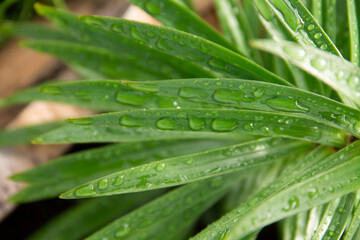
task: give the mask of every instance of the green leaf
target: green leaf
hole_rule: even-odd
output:
[[[88,240],[97,239],[114,239],[118,238],[135,239],[139,239],[143,237],[147,239],[177,239],[178,235],[191,224],[207,209],[222,197],[229,189],[233,185],[239,181],[239,175],[235,174],[229,174],[193,183],[174,190],[142,207],[121,218],[89,237]]]
[[[159,195],[158,190],[139,194],[106,197],[97,199],[93,199],[85,201],[81,201],[78,205],[67,210],[48,222],[40,229],[33,234],[29,239],[34,240],[50,240],[48,239],[57,240],[61,240],[65,239],[70,240],[74,240],[81,239],[107,224],[123,214],[141,205]]]
[[[324,203],[358,189],[360,185],[360,179],[358,178],[360,171],[359,151],[360,142],[358,141],[349,145],[338,152],[323,160],[324,155],[317,152],[323,153],[323,151],[318,150],[309,157],[301,162],[290,171],[285,172],[279,179],[265,188],[245,203],[205,229],[204,231],[197,235],[194,239],[215,239],[226,231],[228,239],[237,239],[261,227],[281,219],[309,209],[316,206]]]
[[[36,125],[29,126],[15,129],[8,130],[4,130],[0,131],[0,146],[9,146],[14,145],[29,144],[31,140],[54,129],[58,128],[66,124],[67,123],[61,122],[51,122],[53,123],[48,123]]]
[[[92,16],[81,16],[82,20],[113,32],[122,37],[138,41],[145,45],[163,52],[171,54],[180,58],[185,62],[192,62],[208,69],[221,73],[225,76],[247,78],[276,83],[285,85],[289,85],[289,83],[253,62],[234,52],[198,36],[182,32],[169,28],[157,26],[116,18]]]
[[[164,25],[187,32],[203,37],[218,44],[222,45],[227,48],[232,49],[235,47],[231,44],[195,13],[175,0],[150,0],[146,1],[140,0],[129,0],[132,4],[136,5],[144,10],[156,19],[164,24]]]
[[[320,49],[325,50],[339,56],[342,56],[338,50],[331,40],[319,24],[300,0],[267,0],[269,1],[264,1],[261,4],[264,9],[269,8],[272,10],[272,14],[263,14],[263,17],[267,20],[271,20],[274,14],[283,24],[286,28],[299,43],[305,46],[315,46]]]
[[[323,214],[321,221],[317,230],[313,233],[312,239],[340,239],[350,219],[350,216],[353,208],[355,197],[355,193],[351,193],[340,198],[336,199],[330,202],[327,206]]]
[[[222,29],[226,35],[233,43],[239,51],[243,56],[250,57],[250,50],[246,40],[246,36],[241,24],[240,19],[240,8],[237,2],[233,0],[217,0],[214,1],[217,14],[220,24]]]
[[[336,42],[337,25],[336,27],[338,17],[337,14],[337,0],[323,0],[324,2],[324,24],[323,22],[324,29],[327,34],[332,41],[332,42]]]
[[[177,79],[146,82],[100,80],[69,82],[46,84],[19,92],[5,99],[0,100],[0,106],[4,106],[36,100],[43,100],[67,103],[94,109],[111,111],[128,110],[140,108],[235,108],[294,113],[321,123],[344,130],[356,136],[360,135],[357,125],[360,115],[359,111],[327,98],[295,88],[255,81],[234,79]]]
[[[355,202],[354,207],[350,221],[349,225],[346,230],[343,237],[344,240],[355,240],[359,238],[360,234],[359,230],[360,220],[360,206],[358,196]]]
[[[120,79],[118,78],[133,79],[135,80],[140,79],[147,79],[151,80],[156,79],[170,77],[169,75],[162,75],[161,71],[156,71],[159,69],[153,69],[151,70],[142,68],[135,60],[128,56],[120,57],[104,49],[80,43],[74,43],[62,41],[31,40],[22,43],[23,46],[45,53],[53,55],[67,63],[84,68],[92,69],[96,69],[97,74],[103,78]],[[172,77],[180,77],[181,75],[174,73]]]
[[[199,77],[202,76],[212,77],[215,75],[210,71],[187,61],[183,61],[175,56],[157,50],[144,45],[132,39],[125,38],[121,36],[87,24],[79,20],[77,16],[62,10],[44,6],[36,3],[35,8],[39,14],[49,19],[62,29],[87,45],[92,45],[98,48],[103,48],[114,55],[116,55],[121,58],[128,59],[128,63],[133,63],[137,66],[141,66],[141,69],[146,69],[150,72],[156,72],[165,76],[164,78]],[[89,68],[88,69],[93,70],[93,68]]]
[[[312,47],[303,48],[298,45],[288,42],[276,42],[264,40],[260,40],[252,42],[252,46],[280,56],[285,59],[321,80],[330,86],[335,90],[343,94],[352,100],[357,104],[360,105],[360,92],[358,91],[360,83],[359,78],[360,78],[359,69],[356,65],[331,54],[325,52]]]
[[[142,82],[139,86],[144,88],[140,90],[129,87],[127,82],[106,80],[87,81],[83,80],[82,81],[68,82],[45,83],[37,86],[20,91],[4,99],[0,99],[0,107],[30,102],[36,100],[48,101],[66,103],[97,110],[110,111],[116,111],[143,108],[197,108],[206,107],[221,108],[220,103],[202,103],[180,98],[176,95],[169,97],[149,89],[152,85],[146,85]],[[134,87],[138,86],[135,83]]]
[[[180,141],[175,141],[143,142],[112,145],[80,152],[62,157],[33,169],[12,176],[11,179],[17,181],[22,181],[30,183],[26,188],[11,197],[8,201],[17,202],[24,202],[51,197],[58,195],[62,192],[100,177],[125,169],[150,162],[203,151],[232,144],[233,143],[228,141],[212,140],[192,140]]]
[[[360,16],[360,11],[357,9],[360,7],[360,3],[358,1],[354,0],[347,0],[347,7],[349,23],[350,43],[350,49],[351,53],[350,58],[351,62],[352,62],[357,65],[360,66],[360,32],[359,28],[360,24],[359,22]]]
[[[48,26],[48,25],[30,22],[21,22],[17,23],[7,23],[0,27],[1,32],[3,32],[16,36],[35,39],[48,40],[55,40],[62,41],[77,42],[76,38],[74,38],[70,35],[66,34],[60,30]]]
[[[129,169],[123,170],[88,183],[70,190],[62,194],[60,198],[75,198],[92,197],[142,191],[185,184],[191,182],[218,175],[237,171],[239,175],[245,177],[260,165],[268,163],[278,159],[286,157],[290,154],[297,154],[311,149],[315,145],[308,143],[285,139],[266,138],[250,142],[225,147],[164,160],[153,162]],[[109,183],[106,188],[98,187],[104,182]],[[122,183],[117,183],[120,178]]]
[[[341,146],[345,144],[346,138],[346,133],[315,121],[288,113],[281,113],[247,110],[229,110],[207,109],[149,109],[145,110],[135,110],[116,113],[112,113],[77,119],[69,119],[68,122],[77,125],[98,126],[109,127],[119,130],[119,134],[125,130],[134,129],[140,129],[145,134],[145,130],[157,131],[164,134],[173,132],[174,134],[179,133],[198,135],[200,133],[216,134],[219,133],[237,133],[267,136],[276,136],[287,137],[321,143],[328,145]],[[63,137],[71,137],[64,134]]]

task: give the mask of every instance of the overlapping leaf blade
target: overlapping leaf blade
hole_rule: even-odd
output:
[[[167,26],[197,35],[203,37],[226,47],[230,49],[235,47],[226,40],[226,39],[210,26],[195,13],[187,8],[178,3],[176,0],[152,0],[148,1],[138,0],[130,0],[130,2],[136,5],[144,10],[158,20]]]
[[[227,239],[235,239],[244,236],[260,227],[280,219],[308,209],[315,206],[319,205],[353,191],[359,188],[360,182],[358,176],[360,171],[359,156],[358,158],[360,142],[355,142],[322,161],[323,156],[319,158],[316,154],[301,163],[304,166],[297,166],[292,171],[285,174],[272,184],[265,188],[246,203],[243,204],[197,235],[194,239],[213,239],[227,231]]]
[[[195,35],[181,32],[170,28],[162,27],[116,18],[93,16],[82,16],[81,19],[87,22],[116,33],[120,37],[132,39],[140,42],[145,45],[163,52],[169,53],[178,57],[185,61],[192,62],[203,67],[220,73],[226,76],[253,79],[286,85],[289,85],[289,83],[264,68],[234,52],[214,43]]]
[[[70,240],[76,240],[85,237],[99,229],[123,214],[137,207],[158,196],[160,193],[158,190],[145,193],[130,195],[115,196],[90,200],[82,202],[75,206],[67,210],[58,216],[46,223],[46,225],[32,235],[29,239],[34,240],[46,240],[50,239],[55,240],[61,240],[65,239]]]
[[[286,140],[286,139],[265,138],[251,142],[211,150],[169,159],[154,162],[115,173],[96,180],[70,190],[61,195],[62,198],[75,198],[99,196],[141,191],[166,187],[184,184],[213,176],[241,170],[238,174],[244,177],[253,172],[259,165],[266,164],[280,158],[283,158],[291,154],[301,153],[312,148],[314,145],[304,142]],[[101,187],[103,183],[106,183],[106,188]]]
[[[303,48],[298,45],[292,43],[286,42],[277,43],[265,40],[261,41],[254,41],[252,45],[255,47],[280,56],[285,59],[289,60],[290,62],[306,71],[324,82],[330,86],[335,90],[343,94],[354,101],[358,106],[360,103],[360,94],[358,90],[360,82],[359,79],[360,78],[359,74],[360,70],[356,65],[331,54],[325,52],[311,47]]]
[[[0,101],[0,105],[7,105],[35,100],[44,100],[68,103],[95,109],[112,111],[129,110],[139,108],[234,108],[293,113],[346,131],[356,136],[360,136],[356,125],[360,119],[359,111],[327,98],[295,88],[249,80],[227,79],[180,79],[176,80],[166,80],[147,82],[116,81],[104,80],[46,84],[40,87],[23,91]]]
[[[88,239],[101,239],[99,238],[115,239],[121,237],[125,239],[138,239],[142,236],[148,239],[154,238],[163,239],[178,239],[179,235],[184,237],[182,232],[192,223],[208,208],[214,204],[218,200],[228,191],[230,187],[239,181],[239,174],[230,174],[208,179],[203,181],[199,181],[179,188],[157,199],[121,218],[117,220],[103,229],[89,237]]]
[[[87,182],[123,169],[129,168],[154,161],[199,152],[232,144],[233,142],[214,140],[199,140],[195,141],[187,140],[185,141],[178,140],[174,141],[144,142],[111,145],[89,150],[65,156],[43,165],[25,172],[14,175],[10,179],[30,183],[26,188],[10,198],[10,201],[17,202],[22,202],[51,197],[58,195],[62,192]]]

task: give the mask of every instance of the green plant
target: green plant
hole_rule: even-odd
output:
[[[282,239],[358,239],[360,235],[359,189],[360,185],[360,142],[356,140],[360,135],[360,102],[359,1],[347,0],[347,9],[342,2],[333,0],[259,0],[253,1],[215,0],[217,13],[224,35],[219,34],[196,15],[189,1],[173,0],[130,0],[168,27],[161,27],[114,18],[95,16],[76,16],[68,12],[36,4],[37,12],[57,25],[61,30],[41,27],[42,31],[20,31],[22,26],[12,25],[11,32],[32,38],[21,45],[57,56],[89,80],[47,83],[17,93],[0,101],[0,107],[38,100],[61,102],[98,110],[106,113],[84,118],[68,119],[66,123],[53,123],[1,133],[0,144],[21,143],[31,140],[36,144],[63,143],[98,143],[121,142],[65,156],[29,171],[12,176],[12,180],[26,182],[29,186],[8,200],[14,202],[26,202],[57,196],[66,199],[119,195],[114,197],[90,200],[63,214],[34,235],[34,239],[74,239],[91,234],[88,239],[183,239],[191,236],[195,239],[254,239],[264,226],[278,221]],[[202,217],[203,224],[211,224],[198,234],[194,225],[206,210],[211,217]],[[97,231],[101,227],[115,217],[143,203],[147,203]],[[166,187],[185,185],[165,193]],[[26,29],[40,28],[29,24]],[[258,49],[274,54],[269,56]],[[268,40],[254,40],[260,36]],[[131,195],[117,194],[144,192]]]

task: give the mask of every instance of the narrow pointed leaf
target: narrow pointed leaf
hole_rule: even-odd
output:
[[[354,203],[355,197],[355,193],[351,193],[346,195],[341,198],[331,201],[327,206],[324,213],[318,228],[312,237],[312,240],[329,239],[340,239],[342,235],[344,230],[348,223],[350,219],[349,217],[352,211]]]
[[[67,123],[61,122],[51,122],[53,123],[48,123],[36,125],[9,130],[4,130],[0,131],[0,146],[9,146],[14,145],[29,144],[31,140],[52,130],[60,127],[65,125]]]
[[[211,71],[207,70],[188,61],[183,61],[175,56],[157,50],[144,45],[132,39],[125,38],[117,34],[112,33],[97,27],[92,26],[79,20],[77,16],[68,12],[62,10],[56,9],[39,4],[35,4],[35,8],[39,14],[49,19],[62,29],[87,45],[92,45],[98,48],[103,48],[115,55],[121,58],[127,59],[135,64],[135,66],[141,66],[141,69],[146,69],[151,72],[154,71],[166,76],[165,78],[173,78],[174,76],[191,77],[197,77],[204,76],[213,77],[214,75]]]
[[[123,130],[136,129],[155,131],[164,134],[174,132],[178,132],[186,134],[193,134],[206,133],[210,135],[218,133],[237,133],[267,136],[276,136],[287,137],[306,140],[321,143],[328,145],[341,146],[345,144],[346,138],[346,133],[315,121],[288,113],[281,113],[247,110],[187,109],[148,109],[146,110],[134,110],[116,113],[112,113],[77,119],[69,119],[68,122],[77,125],[99,126],[108,127],[119,130],[119,135]]]
[[[246,172],[253,169],[259,165],[265,164],[275,160],[281,156],[281,159],[289,155],[286,154],[297,154],[311,149],[314,145],[308,143],[281,139],[267,138],[241,144],[215,149],[208,151],[154,162],[130,169],[118,172],[93,181],[68,191],[61,195],[62,198],[78,198],[117,194],[129,192],[135,192],[184,184],[217,175],[242,170],[237,174],[247,176]],[[107,189],[98,188],[99,183],[105,182],[109,182]],[[122,179],[121,184],[116,184],[118,179]]]
[[[222,29],[227,36],[233,43],[237,48],[242,55],[248,57],[250,56],[250,50],[245,38],[244,32],[242,28],[241,23],[239,20],[239,14],[240,8],[237,2],[233,0],[217,0],[214,2],[216,7],[215,7],[220,24]]]
[[[355,142],[324,160],[313,158],[317,161],[308,160],[304,159],[305,162],[311,162],[310,168],[301,167],[302,162],[289,175],[285,174],[272,184],[265,188],[247,202],[235,209],[194,237],[194,239],[213,239],[225,232],[228,239],[237,239],[248,234],[261,227],[281,219],[309,209],[356,190],[360,187],[360,179],[358,178],[360,171],[359,150],[360,142]],[[298,174],[292,179],[294,173]]]
[[[141,41],[143,44],[155,49],[172,54],[184,60],[189,61],[211,70],[221,73],[226,76],[235,77],[239,77],[253,79],[286,85],[289,85],[289,83],[253,62],[232,51],[198,36],[182,32],[169,28],[157,26],[116,18],[92,16],[81,16],[82,20],[116,33],[120,36],[125,38],[134,39],[134,34],[136,34],[137,41]]]
[[[343,104],[321,96],[295,88],[255,81],[234,79],[180,79],[176,80],[166,80],[147,82],[97,80],[47,84],[19,92],[14,95],[0,101],[0,107],[17,103],[24,103],[36,100],[43,100],[67,103],[100,110],[117,111],[141,108],[235,108],[294,113],[327,125],[341,129],[359,137],[360,133],[357,124],[360,119],[360,112]]]
[[[351,53],[350,58],[351,62],[352,62],[357,65],[360,66],[360,29],[359,31],[360,23],[360,10],[358,10],[360,7],[360,2],[355,0],[347,0],[347,7],[349,24],[350,42],[350,49]]]
[[[142,235],[147,239],[157,238],[158,239],[175,239],[179,234],[199,217],[206,209],[210,207],[226,193],[232,185],[236,184],[239,180],[239,175],[233,174],[228,174],[190,184],[177,189],[159,198],[121,218],[89,237],[88,240],[97,239],[116,239],[120,237],[127,239],[139,239]]]
[[[50,239],[55,240],[64,240],[62,239],[73,240],[82,239],[90,234],[114,220],[123,214],[141,205],[159,195],[158,190],[144,193],[132,195],[126,195],[109,197],[98,199],[92,199],[87,201],[81,202],[77,205],[67,210],[60,215],[51,220],[44,226],[33,234],[29,239],[32,240],[46,240]]]
[[[8,201],[17,202],[26,202],[46,198],[53,197],[69,189],[106,175],[125,169],[133,167],[153,161],[194,153],[232,144],[226,141],[217,141],[205,140],[191,141],[187,140],[185,141],[167,141],[120,144],[112,145],[68,155],[25,172],[14,175],[10,179],[17,181],[24,181],[30,183],[26,188],[11,197]]]
[[[161,22],[167,26],[197,35],[205,38],[222,45],[227,48],[232,49],[235,47],[230,43],[214,29],[203,20],[195,13],[175,0],[152,0],[148,1],[138,0],[130,0],[130,2],[134,4],[141,8],[151,15],[156,19]]]
[[[341,56],[340,52],[338,50],[334,44],[309,11],[300,0],[267,0],[262,2],[263,8],[271,8],[273,12],[277,17],[283,24],[287,29],[299,43],[305,46],[315,46],[320,49],[325,50],[336,55]],[[266,20],[271,20],[272,15],[263,15]]]
[[[162,75],[161,71],[156,71],[157,69],[150,70],[148,69],[143,69],[137,62],[137,61],[126,56],[120,57],[104,49],[80,43],[73,43],[58,41],[34,40],[32,41],[27,41],[22,43],[23,46],[45,53],[53,55],[67,63],[89,69],[96,69],[97,77],[106,78],[117,79],[121,78],[138,80],[136,79],[149,79],[149,80],[165,78],[169,77],[169,75]],[[174,73],[173,77],[178,77],[182,75]]]
[[[311,47],[303,48],[295,44],[287,42],[276,43],[264,40],[265,41],[255,41],[251,44],[257,48],[280,56],[285,59],[321,80],[330,86],[335,90],[345,95],[359,105],[360,103],[360,94],[359,90],[360,80],[360,70],[356,65],[331,54],[325,52]]]

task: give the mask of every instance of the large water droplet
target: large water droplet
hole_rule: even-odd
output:
[[[205,119],[191,117],[190,119],[189,117],[189,128],[194,131],[198,131],[202,129],[206,126],[206,122]]]
[[[227,132],[231,131],[238,125],[237,120],[233,119],[216,119],[211,123],[211,127],[214,131],[223,132]]]
[[[177,128],[178,124],[173,121],[172,119],[168,118],[163,118],[159,120],[156,123],[156,127],[160,128],[158,129],[167,130],[175,130]]]
[[[291,47],[287,47],[289,46],[285,47],[284,48],[284,52],[288,54],[291,57],[299,61],[303,61],[305,59],[306,55],[306,51],[303,49],[299,49]]]
[[[265,88],[257,88],[253,93],[253,94],[257,99],[261,99],[259,98],[263,97],[265,90]]]
[[[94,185],[92,184],[88,184],[88,185],[78,188],[75,191],[75,196],[79,197],[83,197],[95,195],[96,193],[94,189]]]
[[[267,105],[272,108],[276,110],[294,112],[308,112],[310,109],[297,100],[288,98],[289,97],[283,97],[279,96],[281,97],[277,97],[269,99],[266,102]]]
[[[308,30],[311,31],[315,29],[315,25],[313,24],[309,24],[307,27]]]
[[[288,205],[288,206],[282,209],[287,212],[295,209],[299,207],[299,199],[295,196],[293,197],[290,199],[289,198]]]
[[[55,86],[42,86],[44,87],[40,87],[39,91],[44,94],[51,95],[58,95],[62,94],[63,91],[62,91],[61,87]]]
[[[116,99],[119,103],[127,105],[136,106],[140,106],[144,104],[149,97],[149,96],[146,95],[142,93],[137,93],[130,91],[121,91],[116,95]]]
[[[123,184],[124,180],[124,176],[117,176],[113,182],[112,185],[117,186],[119,186]]]
[[[359,82],[360,82],[360,78],[358,76],[354,75],[350,77],[348,81],[349,85],[353,88],[358,88]]]
[[[312,60],[311,59],[311,64],[312,66],[320,71],[322,71],[326,69],[327,65],[327,61],[323,58],[317,57],[319,58],[316,58]]]
[[[158,163],[160,164],[156,165],[155,170],[159,172],[163,171],[164,170],[166,165],[164,164],[166,163]]]
[[[119,119],[119,125],[127,127],[137,127],[142,126],[142,122],[143,123],[141,119],[127,115],[125,115]]]
[[[98,188],[99,190],[103,190],[107,189],[109,185],[108,180],[107,178],[103,179],[102,179],[98,181]]]
[[[182,87],[181,89],[180,87],[179,93],[178,95],[183,98],[190,99],[203,99],[207,97],[208,95],[205,89],[190,87]]]
[[[140,33],[136,27],[132,26],[130,28],[130,34],[133,39],[138,41],[142,43],[144,43],[148,42],[148,39]]]
[[[355,122],[354,126],[353,126],[355,131],[359,133],[360,133],[360,121],[356,123]]]
[[[159,39],[156,43],[155,45],[159,50],[166,51],[170,51],[174,49],[166,42],[167,41],[163,39]]]

